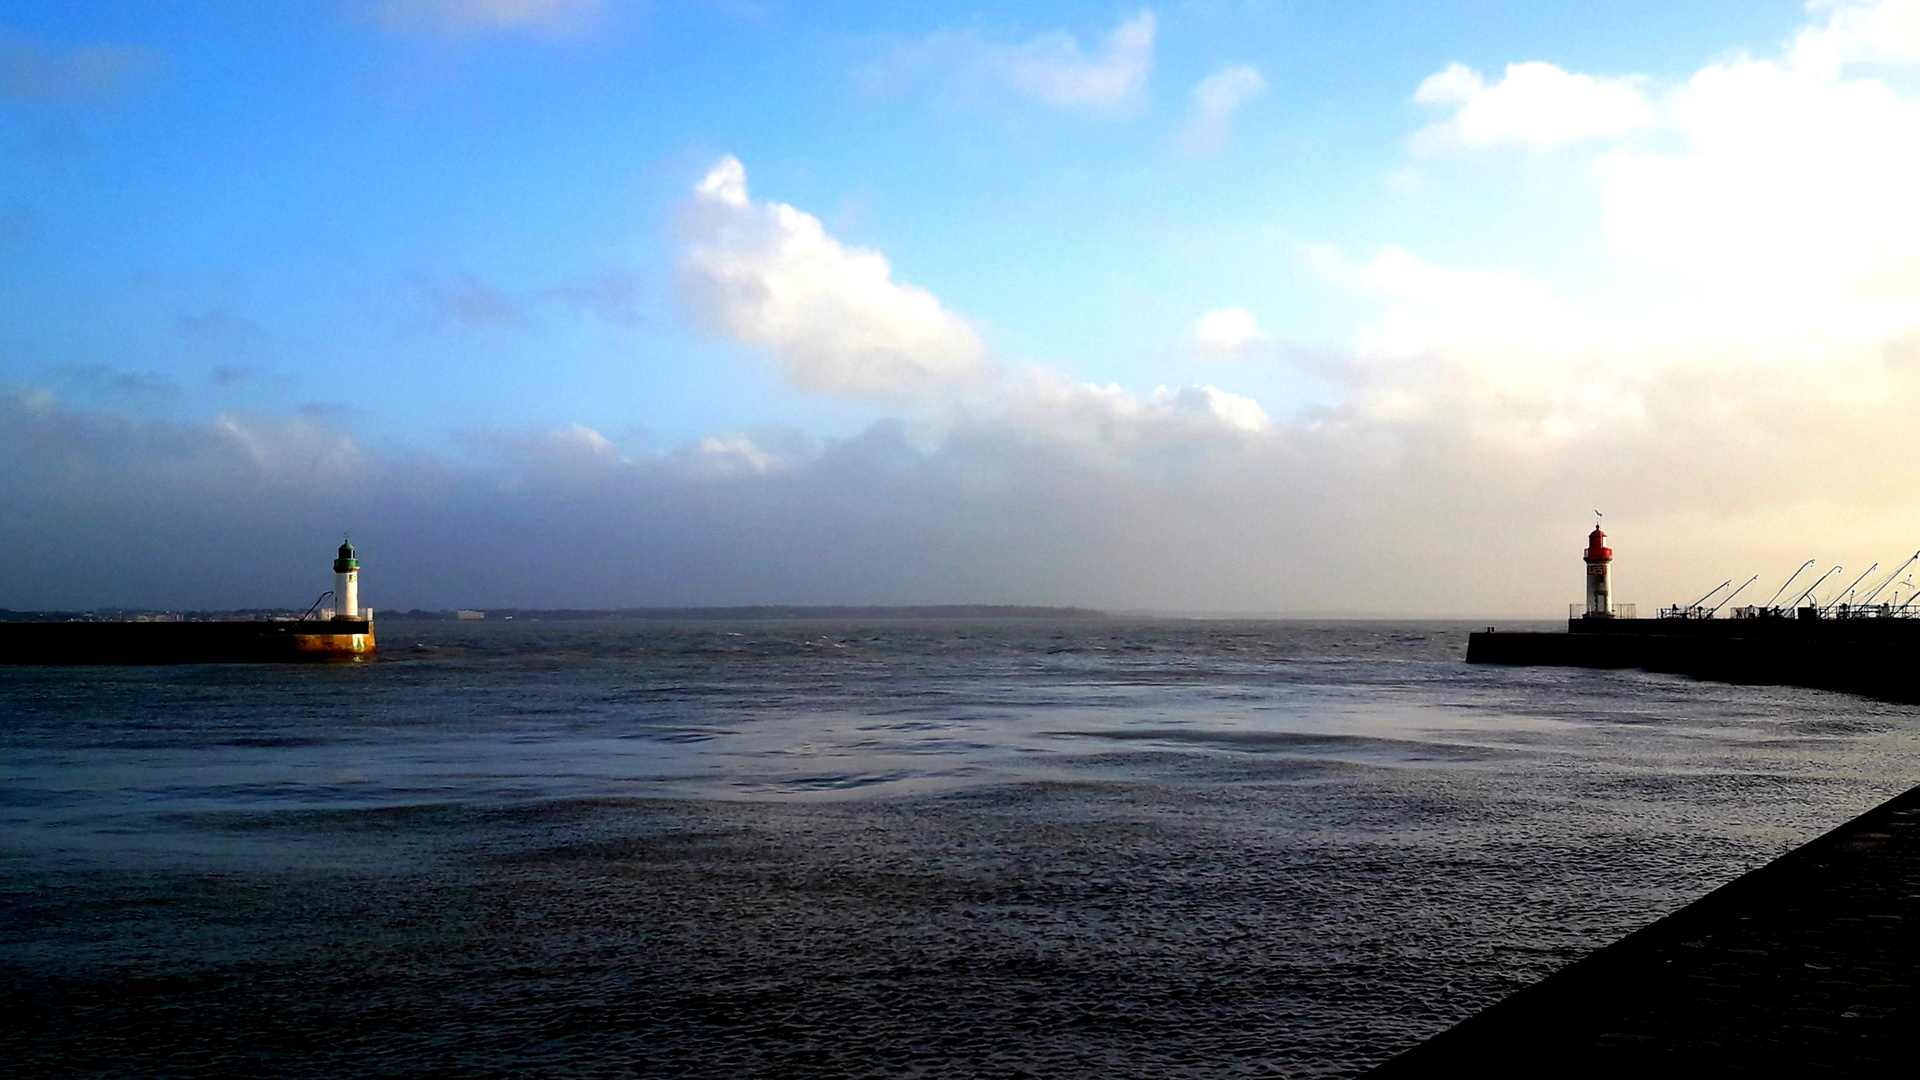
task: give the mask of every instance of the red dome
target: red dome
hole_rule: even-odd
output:
[[[1583,554],[1583,558],[1590,563],[1595,562],[1610,561],[1612,554],[1611,549],[1605,545],[1606,534],[1597,526],[1589,536],[1589,546]]]

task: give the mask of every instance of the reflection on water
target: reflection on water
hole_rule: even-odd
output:
[[[0,1049],[69,1072],[591,1071],[741,1075],[1346,1075],[1910,785],[1920,741],[1914,710],[1791,688],[1739,688],[1640,673],[1466,668],[1463,626],[1443,624],[1151,623],[874,626],[391,623],[381,663],[341,667],[0,670],[0,833],[9,1010]]]

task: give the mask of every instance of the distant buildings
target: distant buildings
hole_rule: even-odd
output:
[[[485,618],[485,614],[483,611],[467,609],[461,609],[456,611],[455,616],[457,620],[481,620]]]

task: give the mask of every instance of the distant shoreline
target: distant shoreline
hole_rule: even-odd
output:
[[[740,606],[591,609],[558,608],[552,609],[490,608],[477,613],[483,620],[496,621],[507,619],[567,621],[779,621],[885,619],[1035,619],[1102,620],[1114,618],[1106,612],[1088,608],[1015,605],[924,605],[902,606],[866,605],[750,605]],[[188,621],[269,619],[299,612],[259,609],[158,612],[147,609],[102,608],[85,611],[17,611],[0,609],[0,622],[72,621],[77,620],[120,621],[184,620]],[[376,611],[380,621],[460,621],[460,610],[409,609]]]
[[[1106,610],[1067,606],[1003,605],[742,605],[732,606],[577,609],[488,608],[477,612],[480,619],[495,621],[509,619],[568,621],[688,621],[931,620],[995,619],[1014,620],[1349,623],[1459,623],[1483,628],[1491,624],[1565,624],[1563,619],[1530,616],[1387,615],[1347,612],[1247,612]],[[295,609],[172,609],[100,607],[90,609],[0,610],[0,622],[133,621],[252,621],[297,618],[303,613]],[[460,609],[381,609],[375,611],[378,621],[460,621]]]
[[[618,609],[544,609],[490,608],[483,613],[487,621],[507,618],[567,621],[629,620],[644,621],[779,621],[833,619],[1066,619],[1104,620],[1112,617],[1106,612],[1087,608],[1007,605],[918,605],[914,606],[850,605],[751,605],[743,606],[622,608]],[[379,617],[389,620],[457,620],[457,611],[412,610],[383,613]]]

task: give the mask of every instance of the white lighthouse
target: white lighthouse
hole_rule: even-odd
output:
[[[336,619],[355,619],[359,617],[358,587],[359,566],[353,547],[343,539],[333,566],[335,578]]]
[[[1611,548],[1606,546],[1606,535],[1597,523],[1590,536],[1588,546],[1582,556],[1586,567],[1586,611],[1584,617],[1589,619],[1613,617],[1612,593],[1610,567],[1612,556]]]

